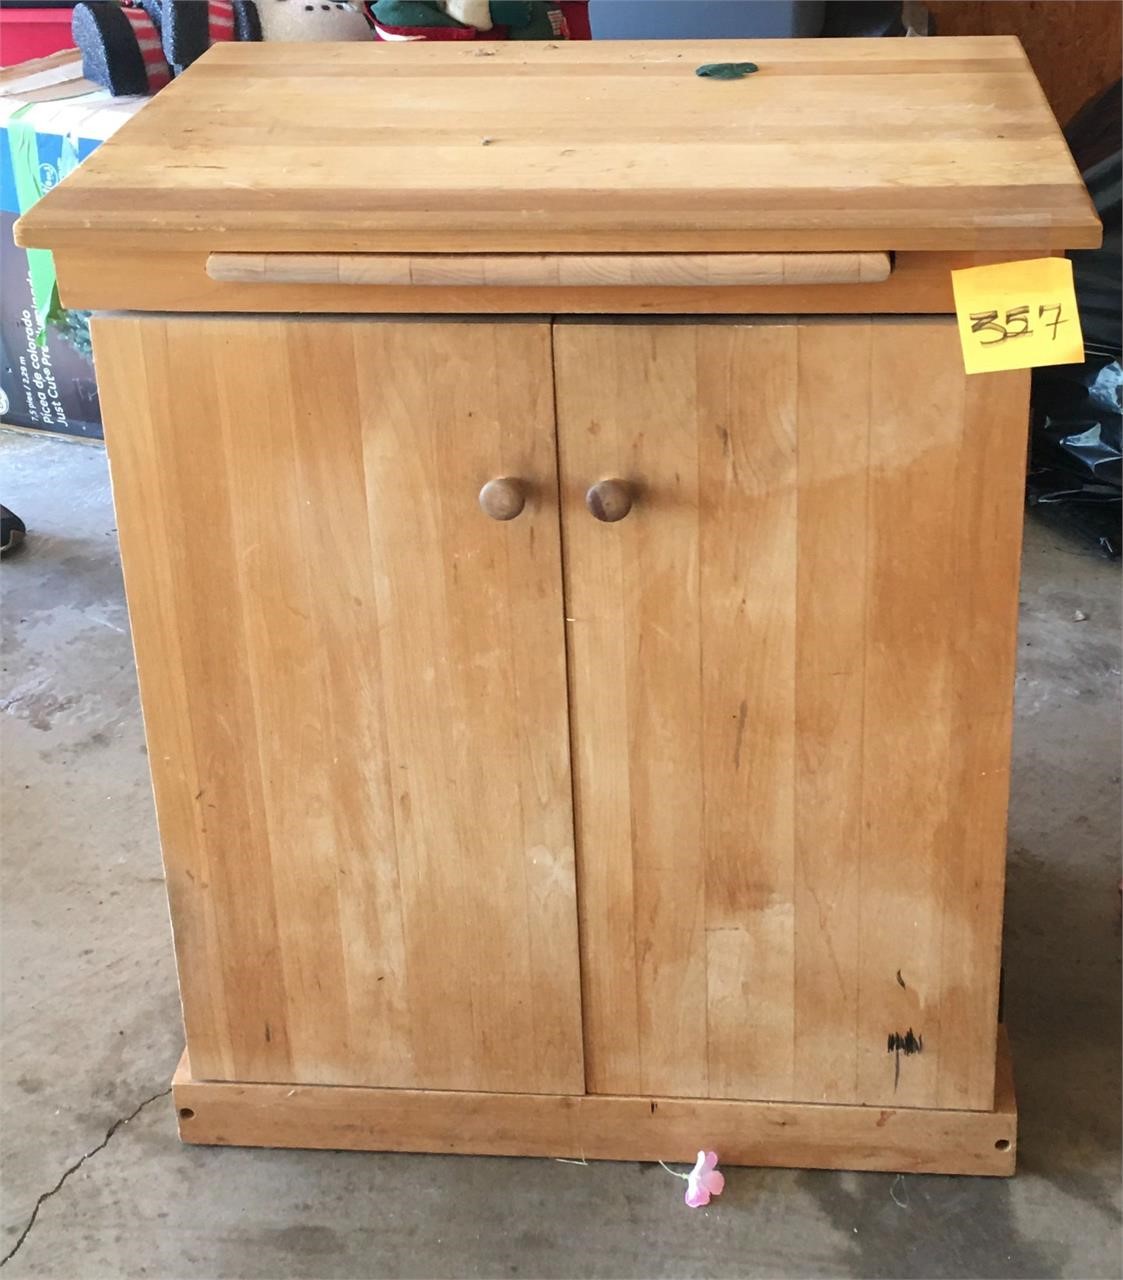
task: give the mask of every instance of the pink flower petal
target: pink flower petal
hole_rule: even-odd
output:
[[[688,1184],[685,1196],[685,1203],[691,1208],[702,1207],[708,1204],[711,1197],[709,1191],[703,1186],[692,1181]]]

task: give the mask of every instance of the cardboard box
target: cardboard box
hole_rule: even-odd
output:
[[[12,228],[20,213],[54,185],[147,102],[148,98],[114,98],[82,78],[80,57],[73,49],[0,72],[0,321],[0,422],[75,435],[101,437],[101,419],[85,313],[61,310],[54,287],[54,267],[49,251],[20,249],[13,243]]]

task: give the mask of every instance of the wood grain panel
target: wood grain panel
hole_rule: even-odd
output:
[[[583,1081],[549,339],[546,326],[110,317],[95,321],[96,345],[129,600],[174,919],[189,1044],[202,1077],[489,1090],[580,1091]],[[480,485],[497,474],[526,477],[527,509],[509,524],[487,520],[476,504]]]
[[[456,42],[327,45],[219,43],[208,51],[20,220],[16,236],[27,247],[173,251],[326,253],[703,252],[1007,249],[1047,232],[1057,249],[1095,246],[1101,233],[1090,201],[1017,40],[997,37],[976,39],[662,42],[507,42],[487,50]],[[721,84],[694,74],[700,62],[756,61],[761,69],[747,81]],[[331,84],[332,113],[323,112],[324,88]]]
[[[857,1075],[857,987],[861,894],[860,871],[866,568],[867,473],[871,411],[870,384],[874,329],[867,323],[819,323],[800,326],[798,360],[799,471],[796,592],[796,745],[794,826],[795,952],[794,1030],[796,1042],[795,1095],[810,1100],[861,1101]],[[845,376],[845,399],[840,401],[839,378]]]
[[[422,1151],[596,1159],[692,1162],[700,1146],[719,1151],[723,1165],[779,1166],[1007,1176],[1015,1171],[1018,1117],[1005,1035],[999,1041],[997,1084],[992,1106],[983,1112],[599,1095],[557,1096],[200,1082],[194,1079],[185,1055],[172,1085],[181,1138],[187,1143],[356,1150]]]
[[[590,1091],[986,1109],[992,1092],[1020,495],[1027,383],[1021,376],[967,379],[950,321],[558,325],[555,340],[582,930],[587,1073]],[[610,475],[629,481],[638,497],[619,524],[601,525],[584,509],[584,487]]]
[[[994,1084],[988,1068],[995,1035],[1012,700],[1013,648],[1028,376],[964,377],[956,337],[946,324],[877,325],[871,384],[862,819],[858,1090],[863,1099],[982,1108]]]
[[[757,326],[723,325],[699,331],[695,350],[697,503],[692,514],[696,527],[698,651],[702,688],[702,743],[698,760],[703,798],[702,838],[705,860],[709,1095],[719,1097],[791,1098],[794,1062],[794,932],[793,855],[796,652],[797,325],[789,323]]]
[[[701,779],[697,768],[682,768],[701,753],[702,693],[698,662],[697,549],[694,337],[690,328],[652,326],[555,326],[555,351],[565,560],[573,757],[579,865],[587,1084],[591,1091],[706,1095],[705,880]],[[615,525],[598,524],[584,507],[587,486],[608,476],[633,484],[637,495],[632,513]]]
[[[792,1075],[792,714],[794,606],[794,326],[624,326],[561,326],[555,329],[570,647],[571,710],[578,812],[588,1082],[591,1091],[716,1096],[786,1096]],[[633,483],[638,496],[632,513],[616,525],[600,525],[584,509],[584,487],[607,475]]]
[[[951,769],[960,745],[951,736],[954,684],[952,640],[959,593],[954,552],[957,473],[963,428],[965,378],[951,333],[921,323],[880,329],[870,388],[871,410],[863,759],[859,1032],[859,1096],[925,1106],[937,1098],[941,1035],[942,858],[949,852],[948,825],[954,805],[970,805],[970,796],[951,794]],[[887,1049],[891,1037],[914,1041],[923,1051]]]
[[[1007,814],[1010,780],[1013,689],[1016,663],[1018,594],[1022,522],[1016,515],[1023,502],[1030,372],[1023,370],[967,379],[956,490],[953,539],[957,588],[952,642],[955,678],[951,716],[951,740],[956,745],[951,772],[951,798],[947,838],[942,849],[941,1026],[939,1106],[976,1108],[992,1084],[986,1054],[998,1012],[999,983],[993,977],[1000,970]]]

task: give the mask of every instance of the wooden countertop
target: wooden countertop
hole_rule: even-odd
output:
[[[1101,240],[1098,220],[1045,98],[1015,37],[963,38],[550,43],[226,44],[215,46],[19,221],[16,239],[31,247],[285,252],[748,251],[1059,249],[1095,246]],[[696,77],[700,63],[758,62],[760,71],[738,82]]]

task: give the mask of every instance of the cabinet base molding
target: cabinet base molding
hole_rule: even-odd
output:
[[[1004,1032],[999,1032],[995,1108],[989,1112],[777,1102],[594,1095],[541,1095],[428,1091],[342,1086],[220,1082],[193,1080],[186,1051],[172,1081],[180,1135],[184,1142],[216,1145],[604,1159],[692,1163],[700,1147],[718,1151],[722,1164],[873,1171],[1010,1176],[1015,1168],[1017,1115],[1008,1046]]]

